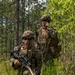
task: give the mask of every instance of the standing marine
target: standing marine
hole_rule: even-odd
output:
[[[46,72],[47,68],[49,66],[49,64],[53,63],[53,61],[55,58],[58,58],[60,56],[61,47],[59,46],[59,40],[57,36],[57,33],[56,30],[53,27],[50,26],[51,19],[49,15],[44,15],[41,17],[42,26],[38,30],[36,30],[36,36],[37,36],[38,43],[41,48],[40,49],[41,50],[40,52],[42,52],[42,58],[41,61],[42,61],[42,64],[41,67],[44,67],[41,69],[41,75],[48,75],[48,74],[45,74],[45,72]],[[48,63],[50,63],[48,64]],[[52,71],[50,70],[50,71]],[[42,73],[43,72],[43,73]],[[50,75],[50,74],[49,75]]]

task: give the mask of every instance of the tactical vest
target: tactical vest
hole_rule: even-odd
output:
[[[32,59],[32,50],[30,49],[23,49],[21,46],[21,49],[19,53],[20,54],[21,54],[28,57],[30,59]]]
[[[35,56],[34,49],[36,48],[32,49],[34,48],[28,49],[24,49],[22,46],[19,52],[19,56],[21,53],[21,55],[26,56],[27,56],[27,57],[31,63],[31,66],[32,68],[35,67]]]
[[[48,32],[49,31],[42,29],[44,28],[40,28],[38,34],[39,32],[38,38],[38,42],[41,44],[46,44],[47,41],[49,37]]]

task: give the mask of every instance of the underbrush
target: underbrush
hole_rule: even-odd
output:
[[[0,75],[17,75],[17,71],[14,71],[12,67],[10,66],[9,61],[1,61],[0,64]]]
[[[75,63],[69,60],[66,60],[66,63],[64,60],[63,63],[60,59],[59,61],[55,60],[54,61],[54,65],[52,71],[48,71],[50,70],[50,68],[48,65],[47,69],[49,70],[45,71],[44,70],[44,75],[70,75],[75,75]],[[0,61],[0,75],[17,75],[17,71],[13,70],[13,68],[11,67],[8,59],[7,58],[4,62],[4,60]],[[54,69],[55,70],[54,74],[53,73]],[[49,65],[51,63],[47,64]],[[51,72],[51,73],[50,74],[50,72]]]

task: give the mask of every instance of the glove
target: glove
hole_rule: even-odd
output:
[[[17,65],[21,65],[19,61],[16,59],[14,59],[14,63],[13,61],[14,65],[19,66]]]
[[[21,68],[21,64],[20,63],[17,59],[11,58],[10,59],[10,67],[11,65],[14,69],[18,69]]]
[[[13,66],[14,69],[19,69],[21,66],[20,62],[16,59],[14,59]]]

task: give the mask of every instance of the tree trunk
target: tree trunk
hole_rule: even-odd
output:
[[[19,0],[16,0],[16,45],[20,44],[19,43]]]
[[[6,58],[7,56],[7,39],[8,41],[7,36],[7,23],[8,19],[6,17],[6,27],[5,34],[5,38],[6,50]]]
[[[25,18],[24,20],[25,14],[25,0],[21,0],[22,4],[22,10],[21,14],[22,13],[21,15],[22,19],[21,20],[22,24],[21,22],[22,26],[21,24],[22,28],[22,35],[24,31],[24,30]]]

